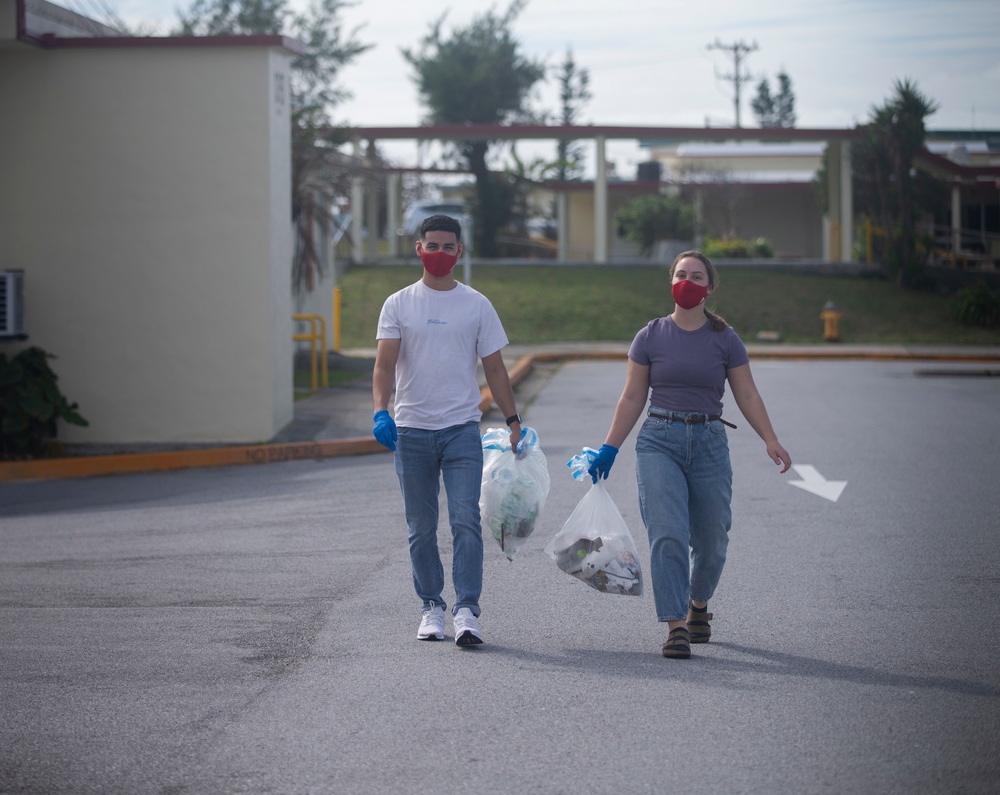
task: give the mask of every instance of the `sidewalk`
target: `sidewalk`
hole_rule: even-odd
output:
[[[321,391],[295,402],[293,421],[267,444],[247,445],[88,445],[93,454],[68,456],[56,459],[18,462],[0,462],[0,482],[52,478],[65,478],[230,465],[268,463],[299,459],[357,455],[389,452],[371,436],[371,375],[375,349],[352,349],[331,355],[331,367],[360,370],[361,376],[342,385]],[[751,360],[779,359],[798,360],[832,359],[985,364],[984,373],[1000,376],[1000,347],[884,346],[834,344],[823,345],[747,344]],[[521,407],[530,402],[543,388],[548,376],[566,360],[593,359],[621,360],[624,371],[628,342],[558,343],[537,346],[511,345],[503,353]],[[490,422],[492,403],[488,388],[483,387],[484,422]],[[485,384],[480,367],[480,384]]]

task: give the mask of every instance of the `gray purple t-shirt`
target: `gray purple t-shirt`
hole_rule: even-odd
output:
[[[655,319],[637,333],[629,349],[628,356],[635,363],[650,367],[651,407],[669,411],[712,414],[721,414],[727,369],[747,364],[749,359],[745,346],[731,326],[720,332],[712,331],[710,321],[695,331],[686,331],[677,326],[669,316]]]

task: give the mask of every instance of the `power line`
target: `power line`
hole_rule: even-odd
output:
[[[751,53],[757,50],[758,46],[755,40],[751,46],[741,41],[730,44],[724,44],[717,38],[715,43],[707,45],[707,49],[711,50],[716,49],[729,52],[733,56],[734,66],[733,73],[728,75],[720,75],[716,73],[716,78],[733,82],[734,86],[735,125],[737,129],[741,127],[740,114],[740,98],[742,85],[754,79],[749,73],[741,72],[741,67],[745,58]]]

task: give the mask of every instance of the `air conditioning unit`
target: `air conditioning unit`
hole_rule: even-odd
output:
[[[15,338],[22,339],[26,338],[24,318],[24,270],[7,270],[0,272],[0,338]]]

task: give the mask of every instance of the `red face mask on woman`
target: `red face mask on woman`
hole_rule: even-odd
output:
[[[708,294],[708,287],[704,285],[699,285],[689,280],[683,280],[673,284],[671,288],[672,296],[677,305],[685,309],[692,309],[703,303]]]
[[[428,252],[421,250],[420,257],[424,268],[434,277],[443,277],[448,275],[454,267],[458,258],[458,254],[450,254],[444,251],[440,251]]]

